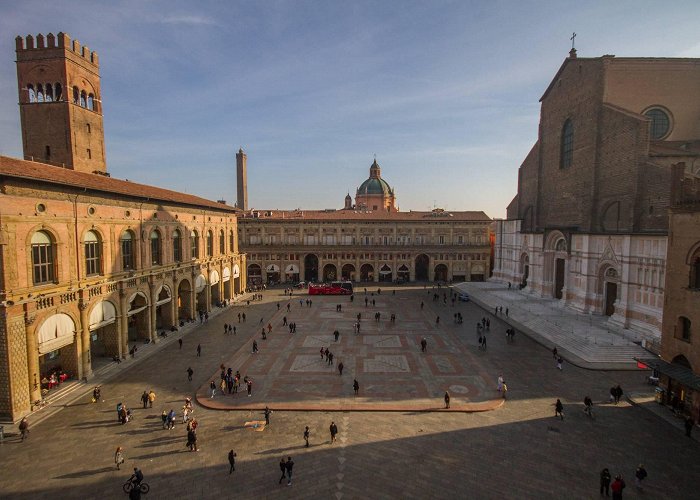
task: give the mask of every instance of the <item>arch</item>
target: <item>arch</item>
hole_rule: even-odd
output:
[[[370,263],[366,263],[360,266],[360,281],[365,282],[374,281],[374,268]]]
[[[195,293],[199,293],[204,290],[207,285],[206,277],[202,274],[200,274],[196,277],[195,282]]]
[[[448,267],[444,264],[437,264],[434,269],[434,281],[442,282],[446,282],[448,279]]]
[[[520,266],[519,273],[521,277],[521,289],[526,287],[528,282],[529,274],[529,256],[527,252],[523,252],[520,257]]]
[[[225,267],[224,268],[222,274],[222,282],[226,282],[230,280],[231,276],[231,272],[229,267],[227,266]]]
[[[170,302],[172,299],[172,293],[169,286],[167,284],[163,284],[157,289],[156,294],[156,306],[158,306]]]
[[[240,268],[238,264],[235,264],[233,267],[233,278],[239,278],[240,276]]]
[[[262,269],[260,265],[256,264],[248,264],[247,276],[249,282],[257,284],[262,282]]]
[[[191,307],[192,293],[192,288],[189,279],[184,278],[178,283],[177,292],[177,297],[178,317],[182,320],[188,320],[193,319]]]
[[[54,100],[57,101],[61,101],[63,96],[62,95],[62,88],[61,84],[57,82],[54,86]]]
[[[214,269],[210,271],[209,276],[209,283],[212,287],[213,286],[219,283],[220,279],[220,276],[217,270]]]
[[[53,88],[50,82],[45,85],[45,102],[53,102],[54,99]]]
[[[37,102],[45,102],[44,96],[44,92],[42,84],[38,84],[37,87]]]
[[[567,118],[562,127],[560,149],[560,169],[569,168],[572,164],[574,147],[574,128],[572,120]]]
[[[151,323],[149,309],[149,301],[147,295],[141,291],[137,291],[132,295],[128,301],[128,309],[126,313],[127,319],[127,335],[129,340],[148,339],[151,335]]]
[[[271,285],[276,284],[280,282],[280,269],[279,265],[273,264],[268,264],[265,269],[266,273],[267,283]]]
[[[323,271],[323,281],[325,282],[337,280],[337,269],[336,265],[328,263],[324,266]]]
[[[425,254],[419,254],[415,259],[415,279],[418,281],[429,281],[429,267],[430,261],[429,257]]]
[[[342,279],[345,280],[351,281],[355,281],[355,277],[356,271],[354,264],[347,264],[343,265],[341,271]]]
[[[69,344],[73,343],[75,333],[77,331],[75,323],[72,317],[64,313],[57,313],[46,318],[37,330],[37,339],[39,354],[45,354],[49,352],[57,350]]]
[[[304,258],[304,269],[305,267],[304,280],[307,282],[314,282],[318,281],[319,273],[319,262],[318,257],[314,254],[307,254]]]
[[[54,281],[56,277],[55,266],[56,257],[54,247],[55,247],[53,235],[47,231],[43,229],[33,232],[30,241],[33,282],[35,284],[49,283]]]
[[[28,83],[27,88],[28,94],[28,98],[30,103],[34,103],[37,102],[37,98],[35,90],[33,85]]]
[[[144,292],[140,291],[136,291],[131,295],[127,301],[128,306],[129,304],[129,309],[127,312],[127,317],[136,313],[131,310],[137,308],[142,308],[138,310],[141,310],[149,305],[149,301],[147,296]]]
[[[404,264],[403,264],[398,267],[397,272],[397,282],[401,282],[405,283],[410,281],[410,270],[408,266]]]
[[[116,306],[111,302],[107,300],[100,300],[92,307],[89,317],[89,330],[93,331],[116,322]]]
[[[379,266],[379,282],[393,282],[393,273],[391,267],[386,263]]]
[[[688,359],[683,355],[682,354],[675,356],[672,360],[672,364],[675,364],[683,367],[688,369],[692,371],[692,366]]]
[[[598,295],[603,298],[601,313],[606,316],[612,316],[615,312],[615,307],[618,297],[620,278],[620,273],[614,263],[606,261],[601,263],[598,269]]]

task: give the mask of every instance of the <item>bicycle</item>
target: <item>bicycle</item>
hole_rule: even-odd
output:
[[[595,420],[595,418],[592,405],[588,405],[584,407],[583,412],[588,415],[588,417],[592,419],[593,420]]]
[[[132,489],[134,487],[134,483],[130,478],[123,486],[123,491],[128,494]],[[139,486],[139,489],[142,494],[146,494],[150,491],[150,487],[147,483],[143,482],[141,482]]]
[[[42,408],[47,405],[49,404],[49,400],[45,398],[44,398],[34,401],[33,405],[34,409],[37,409]]]

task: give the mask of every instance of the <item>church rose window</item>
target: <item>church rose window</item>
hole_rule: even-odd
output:
[[[670,119],[668,114],[663,110],[659,108],[652,108],[645,112],[644,116],[651,119],[650,132],[650,138],[653,140],[658,140],[663,139],[670,133]]]

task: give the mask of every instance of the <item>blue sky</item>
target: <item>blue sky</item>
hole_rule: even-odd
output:
[[[576,45],[580,58],[610,54],[622,56],[700,57],[700,2],[604,1],[320,1],[36,1],[0,2],[0,154],[22,157],[15,67],[14,36],[64,31],[100,54],[108,171],[114,176],[235,203],[235,152],[242,146],[248,155],[249,204],[256,208],[341,208],[346,192],[352,193],[367,176],[375,153],[385,179],[394,187],[401,210],[427,210],[435,206],[453,210],[483,210],[492,217],[502,217],[517,188],[517,169],[536,139],[539,109],[538,100],[569,51],[571,32],[577,32]]]

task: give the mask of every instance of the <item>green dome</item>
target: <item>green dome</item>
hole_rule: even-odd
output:
[[[362,183],[358,189],[357,193],[361,195],[386,195],[391,194],[392,190],[386,181],[380,178],[369,178]]]

